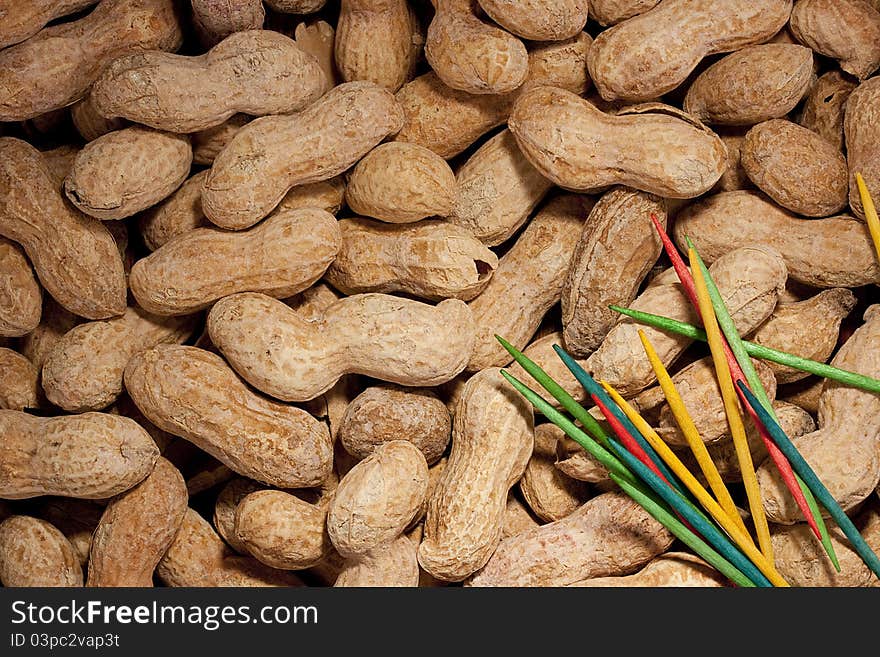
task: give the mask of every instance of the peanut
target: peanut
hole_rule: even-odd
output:
[[[193,150],[193,163],[200,165],[211,165],[217,156],[240,130],[243,126],[251,121],[252,117],[242,114],[236,114],[217,126],[190,134]]]
[[[486,14],[505,29],[522,38],[537,41],[557,41],[571,38],[584,29],[588,18],[589,0],[526,0],[522,1],[504,0],[479,0],[480,5]]]
[[[40,404],[39,372],[27,358],[15,351],[4,347],[0,347],[0,409],[8,409],[21,411],[27,409],[36,409]]]
[[[568,393],[581,404],[588,398],[584,389],[577,381],[553,348],[555,345],[564,346],[563,335],[561,331],[556,331],[534,340],[523,350],[524,355],[536,363]],[[545,400],[555,406],[559,407],[559,402],[548,393],[523,370],[519,364],[514,362],[506,369],[518,379],[526,383],[542,396]],[[585,366],[585,360],[576,358],[580,365]]]
[[[855,174],[860,173],[863,177],[867,187],[875,196],[880,185],[880,167],[877,163],[876,145],[878,138],[877,103],[880,98],[880,79],[872,78],[859,85],[850,95],[847,101],[844,122],[845,143],[850,177],[849,198],[851,210],[858,217],[864,220],[865,216]]]
[[[303,410],[264,398],[252,392],[234,373],[219,356],[195,347],[172,345],[161,345],[135,355],[127,364],[124,377],[126,389],[139,409],[159,428],[186,439],[239,474],[273,486],[291,488],[320,485],[329,475],[332,468],[332,446],[327,428]]]
[[[816,361],[825,362],[830,358],[838,343],[841,323],[856,306],[856,298],[851,290],[843,288],[825,290],[806,300],[778,306],[771,317],[753,334],[751,341]],[[767,364],[774,373],[778,383],[783,384],[801,380],[808,376],[806,372],[767,361]]]
[[[751,125],[787,115],[806,95],[813,80],[813,54],[809,48],[791,44],[763,44],[746,47],[726,56],[702,72],[688,89],[683,106],[686,111],[706,123],[725,125]]]
[[[22,3],[15,0],[3,0],[0,4],[0,16],[3,16],[4,22],[0,35],[0,48],[4,48],[23,41],[36,34],[50,22],[58,18],[83,10],[96,3],[98,0],[38,0],[34,2]]]
[[[201,208],[201,192],[208,171],[204,170],[190,177],[172,194],[162,202],[148,209],[138,217],[138,226],[146,247],[153,252],[174,237],[205,225],[209,223]]]
[[[792,440],[817,475],[845,511],[852,509],[872,493],[880,481],[880,397],[827,379],[820,396],[817,431]],[[841,347],[830,363],[837,367],[875,377],[880,373],[880,362],[877,350],[871,347],[880,339],[880,305],[871,305],[865,313],[864,322]],[[758,481],[761,487],[764,507],[771,522],[790,524],[803,519],[802,515],[775,470],[763,464],[758,470]]]
[[[174,587],[295,587],[304,585],[296,574],[271,568],[251,557],[235,555],[215,532],[208,522],[189,506],[186,511],[180,528],[173,541],[156,568],[156,574],[164,585]]]
[[[771,524],[771,541],[774,551],[775,561],[780,573],[794,587],[867,587],[872,577],[871,572],[854,550],[850,542],[836,526],[828,527],[831,543],[838,557],[840,568],[838,573],[807,523],[799,523],[795,525],[781,525]]]
[[[796,39],[817,53],[837,60],[842,70],[862,80],[868,77],[880,67],[880,12],[866,0],[798,0],[793,8],[790,19],[790,29]]]
[[[126,305],[126,290],[123,263],[112,235],[104,226],[68,205],[53,182],[49,169],[40,152],[25,142],[14,138],[0,138],[0,235],[16,242],[24,249],[41,284],[50,295],[70,312],[91,319],[103,319],[122,314]]]
[[[422,452],[428,465],[438,462],[448,446],[451,435],[451,417],[445,406],[430,389],[406,388],[385,384],[368,388],[354,398],[347,407],[339,424],[338,434],[340,442],[347,452],[358,459],[367,458],[384,444],[397,440],[408,440]]]
[[[417,587],[419,582],[419,565],[417,559],[417,545],[406,536],[402,535],[391,542],[359,558],[346,561],[334,584],[334,587]]]
[[[511,491],[508,497],[505,509],[502,530],[502,539],[524,532],[539,526],[541,524],[526,504],[524,503]]]
[[[818,78],[816,83],[808,95],[799,114],[798,123],[822,136],[839,150],[843,152],[844,144],[844,118],[847,99],[858,85],[839,71],[829,71]]]
[[[0,448],[0,498],[21,499],[47,495],[55,495],[85,499],[103,499],[128,490],[143,480],[152,470],[159,455],[158,449],[146,431],[129,418],[102,413],[87,413],[72,416],[36,417],[20,411],[2,410],[0,414],[0,432],[5,439]]]
[[[443,222],[427,221],[403,225],[391,225],[359,218],[338,221],[342,236],[342,246],[326,273],[325,279],[337,289],[348,295],[369,292],[404,292],[420,298],[436,301],[452,298],[468,301],[482,293],[488,286],[499,263],[497,256],[463,228]]]
[[[403,124],[403,111],[390,92],[370,82],[352,82],[337,86],[301,112],[287,116],[260,117],[244,126],[215,159],[206,181],[202,197],[203,210],[210,220],[222,228],[241,229],[251,226],[268,214],[292,187],[333,178],[350,167],[386,137],[399,131]]]
[[[880,282],[880,270],[866,225],[845,215],[817,220],[800,219],[758,194],[750,191],[734,191],[714,195],[698,201],[678,214],[672,230],[676,243],[686,250],[685,237],[690,237],[704,260],[709,264],[730,250],[749,245],[768,245],[780,253],[785,261],[790,277],[796,281],[820,288],[855,287]]]
[[[505,129],[487,141],[459,168],[455,178],[455,198],[447,220],[468,230],[487,246],[495,246],[504,242],[516,232],[525,223],[532,212],[554,185],[531,165],[519,149],[511,132]]]
[[[590,17],[603,26],[614,25],[640,14],[645,13],[659,4],[660,0],[590,0]]]
[[[110,501],[94,533],[91,545],[86,585],[92,587],[152,587],[155,568],[171,544],[182,523],[187,509],[188,495],[183,475],[169,462],[160,456],[152,473],[139,485]]]
[[[40,371],[45,359],[60,339],[81,320],[62,307],[47,294],[43,300],[40,322],[38,326],[18,340],[17,349],[23,355]]]
[[[721,4],[707,0],[664,0],[652,9],[603,31],[595,41],[588,60],[590,75],[603,98],[608,101],[621,100],[636,102],[655,99],[673,90],[685,81],[703,59],[710,55],[738,50],[750,44],[762,43],[778,32],[788,22],[793,0],[730,0]]]
[[[230,363],[251,385],[279,399],[290,401],[310,400],[327,391],[345,374],[355,373],[406,386],[435,386],[450,380],[463,370],[473,350],[474,333],[472,313],[463,301],[445,300],[434,306],[412,300],[381,294],[364,294],[347,297],[331,305],[320,321],[309,323],[281,302],[260,294],[243,293],[226,297],[217,302],[209,313],[207,322],[210,337]]]
[[[673,588],[696,587],[703,588],[726,587],[730,585],[727,579],[711,566],[698,557],[686,552],[668,552],[653,559],[643,568],[634,574],[615,577],[597,577],[584,580],[567,585],[577,587],[644,587],[651,588],[666,587]]]
[[[756,125],[746,134],[741,151],[742,167],[754,184],[780,205],[798,214],[813,217],[826,217],[842,211],[848,205],[848,176],[847,163],[843,153],[819,135],[788,120],[774,119]],[[784,159],[778,156],[785,152]]]
[[[329,506],[327,516],[327,531],[334,547],[343,557],[356,558],[392,541],[403,533],[424,510],[428,486],[428,466],[423,454],[415,445],[405,440],[394,440],[381,445],[356,465],[342,478]]]
[[[427,61],[443,82],[451,88],[473,94],[503,94],[514,90],[525,81],[528,71],[528,56],[524,43],[509,33],[482,21],[476,14],[473,0],[431,0],[435,7],[435,14],[428,27],[424,50]]]
[[[219,125],[238,112],[254,116],[291,113],[302,110],[320,97],[326,87],[326,79],[316,59],[299,48],[294,40],[271,30],[250,30],[231,34],[202,55],[184,56],[158,50],[116,58],[96,80],[91,92],[91,99],[100,114],[109,118],[120,117],[161,130],[177,133],[192,133]]]
[[[265,19],[265,10],[261,0],[248,0],[233,2],[226,0],[192,0],[192,13],[193,23],[202,44],[211,47],[233,33],[249,30],[256,30],[261,28]]]
[[[71,543],[81,566],[86,570],[93,535],[105,508],[98,502],[58,497],[49,497],[36,509],[36,515],[59,529]]]
[[[742,166],[742,155],[741,150],[745,135],[748,131],[748,127],[735,127],[718,127],[717,132],[727,148],[728,156],[728,163],[727,168],[711,192],[731,191],[755,188]]]
[[[325,6],[326,0],[266,0],[265,4],[273,10],[280,13],[299,14],[310,14],[318,11]]]
[[[222,487],[217,496],[214,507],[213,522],[214,528],[227,544],[240,554],[247,556],[250,552],[244,542],[238,540],[235,531],[235,513],[238,506],[244,498],[252,492],[266,490],[265,485],[247,478],[235,476]]]
[[[344,82],[367,80],[394,92],[411,78],[421,53],[421,39],[418,20],[414,11],[405,0],[342,0],[335,36],[335,60]]]
[[[550,522],[562,519],[571,513],[589,498],[587,486],[582,482],[569,477],[555,467],[557,439],[556,425],[546,423],[535,427],[535,447],[531,458],[519,482],[519,489],[528,506],[541,521]]]
[[[134,126],[109,133],[89,143],[77,154],[72,168],[64,182],[64,193],[75,206],[88,215],[103,220],[122,219],[147,208],[167,197],[181,185],[189,174],[192,158],[192,151],[189,139],[185,136],[162,132],[138,126]]]
[[[490,367],[506,365],[513,359],[494,337],[498,334],[519,349],[525,347],[537,330],[545,315],[560,299],[577,238],[584,224],[584,217],[592,205],[592,201],[576,195],[568,194],[555,198],[539,211],[519,237],[511,249],[502,257],[494,274],[482,293],[469,303],[477,327],[475,347],[467,366],[467,371],[474,372]]]
[[[234,510],[234,541],[246,549],[245,554],[249,554],[270,567],[286,570],[302,570],[313,566],[325,559],[332,549],[326,527],[327,509],[307,502],[291,494],[273,490],[258,490],[245,495]]]
[[[501,376],[499,368],[487,368],[469,378],[455,408],[451,454],[440,480],[428,503],[423,539],[419,547],[419,563],[423,569],[438,579],[446,581],[462,581],[482,567],[491,557],[500,542],[508,493],[524,472],[534,447],[534,421],[532,409]]]
[[[604,194],[593,208],[585,223],[571,260],[561,297],[563,333],[566,349],[577,355],[585,355],[597,348],[619,316],[607,306],[611,304],[627,306],[636,298],[639,288],[651,267],[658,259],[662,246],[650,220],[652,213],[665,228],[667,219],[665,205],[659,197],[618,186]]]
[[[111,132],[129,127],[129,122],[121,118],[107,118],[98,113],[90,94],[78,101],[70,107],[71,119],[78,133],[88,142]]]
[[[81,587],[83,583],[82,570],[73,547],[60,530],[44,520],[24,515],[12,515],[0,524],[0,582],[5,587]]]
[[[0,52],[0,121],[17,121],[29,119],[71,104],[83,97],[106,65],[116,58],[128,52],[155,49],[176,51],[183,43],[182,26],[173,0],[102,0],[93,11],[81,19],[45,28],[27,40]]]
[[[391,142],[377,146],[356,164],[349,175],[346,188],[346,201],[353,212],[391,223],[408,223],[434,216],[445,216],[451,210],[455,193],[456,180],[452,170],[443,158],[424,147],[403,142]]]
[[[22,336],[34,330],[39,325],[42,309],[42,291],[24,254],[18,245],[0,237],[0,337],[15,337]]]
[[[568,91],[551,87],[536,87],[523,92],[516,101],[507,123],[523,153],[542,175],[563,188],[580,191],[595,191],[613,184],[622,184],[643,191],[671,198],[691,198],[705,193],[716,183],[726,168],[727,152],[721,139],[698,122],[676,109],[660,104],[651,104],[630,108],[615,115],[606,114],[587,101]],[[584,143],[593,144],[590,148],[583,148]]]
[[[798,382],[781,387],[780,391],[780,398],[787,402],[798,406],[813,415],[818,414],[819,401],[824,383],[824,379],[815,376],[811,376]]]
[[[234,293],[253,290],[279,297],[290,296],[307,288],[323,275],[337,254],[341,241],[340,231],[334,216],[316,207],[289,211],[281,210],[259,225],[244,231],[230,232],[214,227],[201,227],[178,236],[133,265],[130,281],[132,293],[140,306],[149,312],[161,315],[188,314],[207,307],[217,300]]]
[[[326,79],[326,92],[341,83],[340,76],[336,66],[335,57],[335,28],[325,21],[319,20],[310,23],[302,22],[297,25],[294,32],[294,36],[298,46],[305,52],[310,54],[317,59]]]
[[[631,574],[668,549],[673,541],[672,535],[640,506],[621,492],[609,492],[597,496],[563,519],[514,536],[503,541],[484,567],[466,582],[466,586],[563,586],[589,578]]]

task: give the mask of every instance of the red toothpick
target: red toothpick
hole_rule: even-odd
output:
[[[795,500],[815,535],[821,541],[822,535],[807,501],[788,460],[772,440],[753,408],[748,404],[737,382],[742,381],[743,385],[747,385],[744,374],[726,340],[723,341],[724,352],[736,390],[744,408],[746,408],[785,484]],[[701,321],[702,321],[698,303],[694,281],[690,271],[655,214],[651,212],[651,219],[663,243],[664,249],[671,261],[686,294]]]

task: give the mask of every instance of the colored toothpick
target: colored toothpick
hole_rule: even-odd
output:
[[[739,367],[739,377],[734,373],[734,383],[742,381],[744,377],[753,392],[767,412],[778,421],[771,402],[749,356],[746,352],[740,336],[710,272],[688,237],[687,244],[694,254],[696,264],[704,278],[717,320]],[[792,467],[770,437],[766,429],[749,406],[744,404],[757,428],[770,456],[788,489],[817,538],[821,541],[833,564],[839,573],[840,568],[838,559],[820,511],[812,493],[802,480],[794,473]]]
[[[880,560],[867,543],[849,518],[779,425],[766,411],[754,395],[747,387],[739,383],[748,404],[753,408],[767,428],[777,445],[790,461],[792,465],[849,540],[853,548],[876,576],[880,577]]]
[[[604,381],[599,381],[608,393],[650,443],[669,467],[691,492],[703,507],[728,534],[742,551],[775,586],[785,586],[785,580],[778,572],[773,564],[769,563],[755,545],[751,537],[745,530],[744,525],[740,526],[733,522],[725,511],[701,484],[647,422],[614,388]]]
[[[723,349],[723,340],[708,293],[705,281],[699,268],[695,266],[695,257],[692,249],[689,255],[700,311],[723,400],[724,406],[752,517],[761,551],[769,561],[773,562],[773,549],[770,540],[769,528],[743,423],[739,410],[736,391]]]
[[[880,259],[880,221],[871,195],[861,174],[857,172],[855,176],[866,220],[879,261]]]
[[[804,358],[782,351],[747,341],[743,341],[744,348],[750,356],[790,367],[872,393],[880,394],[880,379],[842,369],[817,361]],[[629,317],[640,323],[696,340],[704,342],[708,339],[704,330],[691,324],[663,316],[610,304],[610,309]]]

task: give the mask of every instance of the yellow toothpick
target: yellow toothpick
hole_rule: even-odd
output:
[[[879,261],[880,259],[880,221],[873,200],[861,173],[855,173],[856,180],[864,212],[868,226]]]
[[[599,382],[672,471],[734,541],[742,551],[768,579],[775,586],[789,586],[781,575],[756,547],[750,535],[741,527],[732,521],[727,513],[699,482],[641,415],[609,384],[604,380]]]
[[[694,264],[696,259],[693,249],[689,249],[689,257],[701,314],[724,403],[725,410],[745,489],[760,549],[769,562],[774,562],[768,524],[761,497],[756,475],[747,440],[746,432],[739,409],[737,396],[723,347],[723,339],[701,269]]]
[[[672,413],[682,432],[701,470],[718,502],[732,521],[748,536],[748,531],[727,488],[724,483],[687,409],[672,380],[645,333],[640,329],[638,334]]]

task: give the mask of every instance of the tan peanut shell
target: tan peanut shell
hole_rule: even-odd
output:
[[[635,587],[656,588],[660,587],[675,588],[695,587],[702,588],[727,587],[731,584],[720,572],[697,556],[686,552],[673,552],[669,551],[653,559],[643,568],[634,574],[615,577],[599,577],[587,579],[568,585],[575,587]]]
[[[278,210],[291,210],[307,208],[319,208],[335,215],[339,212],[344,203],[346,187],[346,183],[342,175],[327,180],[293,187],[282,199],[278,206]]]
[[[34,409],[40,406],[40,399],[39,370],[24,356],[9,348],[0,347],[0,409],[17,410]]]
[[[784,289],[787,273],[785,262],[774,249],[762,245],[727,250],[722,258],[710,265],[709,270],[741,335],[747,336],[768,318],[777,305],[779,293]],[[656,380],[638,335],[639,330],[644,331],[663,364],[668,367],[680,356],[690,343],[689,339],[636,323],[626,318],[621,318],[608,333],[600,346],[586,361],[587,368],[595,378],[606,380],[624,396],[631,396],[643,390]],[[693,324],[699,321],[693,308],[679,284],[650,286],[632,302],[629,307]],[[697,240],[696,245],[701,255],[706,256]]]
[[[716,183],[726,168],[727,160],[726,148],[719,137],[680,111],[665,105],[653,104],[632,108],[616,115],[606,114],[589,102],[570,92],[555,87],[537,87],[523,92],[516,101],[507,123],[524,155],[547,178],[563,188],[581,191],[595,191],[613,184],[620,184],[668,198],[691,198],[705,193]]]
[[[500,369],[492,367],[481,371],[469,379],[455,407],[451,453],[440,480],[428,503],[423,539],[419,547],[419,563],[423,569],[438,579],[446,581],[462,581],[479,569],[489,560],[501,539],[508,493],[524,472],[534,447],[534,420],[532,408],[501,376]]]
[[[452,88],[472,94],[503,94],[514,90],[524,82],[528,72],[528,56],[524,43],[508,32],[481,20],[476,14],[471,0],[432,0],[436,10],[428,27],[424,50],[427,62],[445,84]]]
[[[89,143],[77,154],[72,168],[64,182],[64,193],[73,204],[86,214],[102,220],[123,219],[151,206],[172,194],[184,181],[189,174],[192,158],[192,150],[188,137],[154,130],[139,126],[134,126],[109,133]]]
[[[717,133],[721,138],[727,148],[728,156],[728,163],[727,168],[715,186],[709,193],[753,188],[754,186],[742,166],[741,157],[742,159],[741,149],[748,127],[738,126],[717,128]]]
[[[479,0],[480,6],[490,18],[510,32],[524,39],[535,41],[557,41],[570,38],[582,31],[587,21],[590,0]]]
[[[421,54],[421,38],[418,18],[414,10],[406,0],[342,0],[335,35],[335,61],[342,78],[346,82],[363,80],[372,82],[394,92],[411,78]]]
[[[64,145],[51,149],[40,151],[44,161],[49,171],[50,177],[56,189],[61,189],[65,178],[71,169],[76,156],[81,148],[73,145]]]
[[[42,309],[42,290],[26,257],[18,245],[0,236],[0,337],[20,337],[32,331],[39,325]]]
[[[265,4],[276,12],[292,14],[310,14],[319,11],[325,4],[327,0],[266,0]]]
[[[780,205],[795,213],[811,217],[826,217],[842,211],[848,205],[848,176],[847,163],[843,153],[818,134],[787,120],[774,119],[756,125],[746,134],[741,150],[742,167],[755,185]]]
[[[753,125],[770,119],[784,117],[798,104],[808,91],[813,79],[813,55],[811,49],[795,44],[762,44],[747,47],[728,55],[712,65],[698,76],[688,90],[683,106],[686,111],[706,123],[724,125]]]
[[[534,46],[529,53],[529,73],[523,86],[509,94],[493,95],[476,95],[456,90],[444,84],[434,71],[423,74],[406,84],[397,92],[396,97],[404,111],[405,119],[403,126],[393,139],[425,146],[446,159],[462,153],[482,135],[507,121],[514,100],[522,90],[534,85],[547,84],[559,86],[575,93],[583,93],[590,86],[586,71],[586,59],[592,40],[586,33],[569,40]]]
[[[150,49],[174,51],[182,45],[183,37],[181,20],[173,0],[102,0],[94,10],[83,18],[45,28],[24,42],[3,50],[0,54],[0,121],[21,121],[64,107],[83,97],[106,65],[116,58],[128,52]]]
[[[579,403],[584,402],[588,397],[581,384],[577,381],[553,348],[555,344],[561,347],[565,346],[562,331],[555,331],[530,342],[523,352],[528,358],[537,364],[570,395]],[[536,382],[518,363],[513,362],[506,369],[519,380],[525,383],[552,405],[559,407],[559,402]],[[575,357],[578,363],[585,367],[585,360]]]
[[[138,352],[162,343],[183,343],[193,334],[197,316],[161,317],[147,313],[135,306],[130,306],[121,317],[80,324],[62,337],[47,356],[42,369],[42,385],[50,402],[69,412],[104,409],[115,401],[123,389],[123,371],[130,357]]]
[[[386,137],[399,131],[403,124],[403,111],[390,92],[370,82],[352,82],[337,86],[301,112],[289,115],[258,118],[244,126],[216,158],[206,180],[202,198],[203,210],[212,222],[226,229],[241,229],[249,227],[267,215],[292,187],[333,178],[349,168]]]
[[[83,583],[83,573],[74,548],[61,531],[44,520],[26,515],[12,515],[0,524],[0,582],[5,587],[81,587]]]
[[[405,535],[401,535],[392,542],[356,559],[346,560],[335,582],[333,587],[415,587],[419,585],[419,565],[417,559],[418,545]]]
[[[240,554],[246,555],[250,552],[243,542],[238,540],[235,531],[235,513],[238,506],[243,499],[252,492],[266,490],[266,485],[244,477],[236,476],[223,485],[216,497],[212,520],[214,528],[227,544]]]
[[[753,334],[750,341],[815,361],[826,362],[832,354],[839,340],[841,323],[856,306],[857,300],[852,291],[845,288],[831,288],[803,301],[778,306],[771,317]],[[798,381],[809,375],[801,370],[766,361],[780,384]]]
[[[810,376],[802,380],[788,385],[781,386],[779,392],[780,399],[784,401],[798,406],[802,408],[806,411],[814,415],[818,414],[819,401],[824,382],[823,378],[816,376]]]
[[[177,190],[160,203],[146,210],[138,217],[138,226],[145,245],[149,250],[154,251],[174,237],[209,224],[201,208],[201,192],[208,171],[204,170],[187,179]]]
[[[0,498],[22,499],[46,495],[55,495],[85,499],[103,499],[130,489],[150,474],[159,455],[159,450],[147,432],[131,419],[104,413],[86,413],[79,415],[48,417],[38,417],[14,410],[2,410],[0,414],[0,435],[5,436],[0,451]]]
[[[228,296],[217,302],[208,315],[208,330],[213,342],[239,374],[255,387],[274,397],[288,401],[308,401],[329,390],[343,374],[355,373],[406,386],[435,386],[449,381],[463,370],[473,350],[474,338],[473,316],[466,304],[459,300],[444,300],[435,306],[413,300],[376,293],[352,295],[332,304],[320,320],[309,323],[281,302],[261,294],[243,293]]]
[[[686,80],[703,58],[713,54],[736,51],[750,44],[762,43],[778,32],[788,20],[793,0],[729,0],[720,4],[709,0],[664,0],[652,9],[601,32],[595,41],[588,60],[590,76],[605,101],[622,100],[637,102],[655,99],[673,90]]]
[[[658,234],[651,220],[652,214],[665,229],[667,218],[665,203],[659,197],[623,187],[617,187],[604,194],[594,207],[587,218],[571,260],[561,297],[563,335],[566,349],[575,355],[587,355],[597,348],[619,316],[607,306],[613,304],[626,307],[637,295],[640,285],[659,256],[662,248]]]
[[[556,424],[546,423],[535,427],[535,446],[532,456],[518,485],[523,498],[537,517],[543,521],[550,522],[562,519],[571,513],[587,500],[589,496],[587,487],[585,483],[569,477],[555,467],[557,440]]]
[[[465,583],[469,586],[562,586],[593,577],[629,575],[667,550],[673,542],[673,536],[633,500],[619,492],[609,492],[594,497],[564,519],[519,534],[503,541],[484,567]]]
[[[817,53],[837,60],[842,70],[855,76],[861,80],[867,78],[880,67],[880,12],[867,0],[797,0],[790,18],[790,30],[797,40]]]
[[[0,235],[18,243],[26,253],[42,286],[55,300],[72,313],[91,319],[103,319],[122,314],[126,305],[126,290],[123,264],[114,238],[106,228],[69,205],[60,193],[41,153],[25,142],[15,138],[2,137],[0,141]]]
[[[427,220],[413,224],[395,225],[358,218],[340,220],[338,224],[342,237],[339,251],[327,270],[325,277],[330,284],[347,295],[371,292],[404,292],[420,298],[435,301],[452,298],[469,301],[485,290],[499,264],[498,257],[487,247],[461,227],[441,221]]]
[[[617,24],[635,16],[648,11],[659,4],[660,0],[590,0],[590,17],[603,26],[608,26]]]
[[[261,0],[239,0],[233,3],[226,0],[192,0],[192,15],[193,23],[201,43],[209,47],[214,45],[233,33],[249,30],[261,29],[265,19],[265,10]]]
[[[451,416],[445,405],[431,389],[408,388],[386,384],[369,387],[354,398],[347,406],[339,424],[338,437],[345,450],[357,459],[364,459],[384,444],[397,440],[408,440],[421,451],[429,465],[436,463],[447,449],[451,435]]]
[[[304,585],[296,574],[268,567],[252,557],[236,555],[215,532],[208,522],[189,506],[186,511],[180,528],[171,545],[157,566],[156,573],[159,579],[165,586],[176,587],[296,587]]]
[[[268,30],[250,30],[231,34],[204,54],[189,57],[157,50],[116,58],[96,80],[91,92],[91,99],[100,114],[107,117],[119,117],[160,130],[178,133],[192,133],[218,125],[237,113],[259,116],[292,113],[303,109],[320,97],[326,86],[324,74],[315,58],[299,49],[295,41],[279,32]]]
[[[0,32],[0,49],[19,43],[38,33],[47,24],[58,18],[77,12],[95,4],[98,0],[37,0],[30,2],[21,2],[17,0],[1,0],[0,5],[0,14],[3,18],[4,22]]]
[[[70,542],[73,547],[81,566],[86,570],[93,535],[105,508],[102,503],[72,498],[54,497],[47,497],[44,501],[36,510],[36,515],[50,523],[60,530]]]
[[[168,461],[160,456],[152,473],[136,487],[111,500],[104,512],[94,534],[91,545],[86,585],[90,587],[152,587],[155,568],[171,544],[184,519],[189,499],[183,475]]]
[[[240,130],[245,125],[254,118],[243,114],[235,114],[227,120],[216,126],[190,134],[193,151],[193,163],[201,165],[211,165],[216,157]]]
[[[674,374],[672,380],[703,442],[709,444],[716,443],[725,437],[729,437],[729,426],[713,360],[709,357],[704,357],[689,364]],[[661,408],[659,426],[656,432],[671,446],[687,447],[688,443],[668,405],[664,403]],[[776,398],[776,381],[772,369],[762,361],[752,359],[752,363],[771,403]],[[740,402],[739,409],[742,417],[746,417],[747,412]]]
[[[427,494],[429,473],[424,454],[413,444],[405,440],[394,440],[381,445],[346,473],[339,483],[327,511],[327,531],[334,547],[343,557],[354,558],[363,555],[395,539],[423,512]]]
[[[847,100],[858,84],[839,71],[833,70],[820,76],[808,95],[799,114],[798,123],[822,136],[840,151],[844,150],[844,118]]]
[[[52,297],[44,295],[40,324],[29,333],[21,337],[17,342],[17,350],[29,360],[39,371],[49,353],[57,342],[72,328],[81,320],[58,304]]]
[[[541,524],[527,505],[518,498],[512,490],[508,497],[504,514],[502,532],[502,539],[524,532],[539,526]]]
[[[361,159],[349,174],[346,187],[346,201],[350,209],[356,213],[391,223],[408,223],[435,216],[445,216],[451,210],[455,194],[456,178],[450,167],[443,158],[423,146],[401,142],[389,142],[378,146]]]
[[[252,392],[216,354],[195,347],[172,345],[162,345],[140,353],[129,360],[125,372],[125,384],[127,391],[143,414],[159,428],[186,439],[239,474],[273,486],[285,488],[318,486],[329,476],[332,465],[332,447],[326,426],[301,409],[264,398]]]
[[[872,493],[880,481],[880,449],[877,444],[880,433],[880,396],[826,379],[820,398],[818,416],[819,430],[791,440],[844,511],[852,509]],[[880,354],[875,347],[880,339],[880,305],[871,305],[865,313],[865,321],[842,346],[831,361],[832,366],[877,378],[880,373]],[[803,516],[774,469],[765,463],[757,471],[765,511],[770,522],[789,524],[803,520]]]
[[[830,540],[839,561],[840,571],[836,570],[822,546],[817,540],[809,525],[804,522],[793,525],[771,524],[771,542],[774,552],[775,563],[779,572],[792,587],[865,587],[870,585],[872,574],[841,530],[834,525],[828,526]]]
[[[294,30],[294,37],[299,47],[305,52],[316,58],[325,76],[326,83],[325,92],[340,84],[341,80],[335,61],[335,27],[323,20],[299,23]]]
[[[880,269],[867,228],[864,224],[846,215],[816,220],[800,219],[759,194],[751,191],[733,191],[707,197],[686,208],[677,215],[672,231],[676,244],[686,250],[686,237],[690,237],[703,259],[709,264],[730,250],[749,245],[769,245],[783,256],[791,279],[819,288],[857,287],[880,281]]]
[[[872,197],[877,198],[880,187],[880,168],[877,157],[877,145],[880,134],[878,119],[878,102],[880,102],[880,78],[871,78],[858,86],[850,95],[847,101],[844,123],[845,143],[850,177],[849,190],[849,202],[853,212],[858,217],[864,220],[865,216],[855,174],[861,174]]]
[[[506,241],[524,224],[532,212],[554,185],[532,166],[519,149],[511,132],[506,128],[490,139],[471,155],[457,171],[455,179],[454,202],[447,217],[447,221],[465,228],[486,245],[495,246]]]
[[[258,490],[245,495],[236,507],[234,513],[234,541],[259,561],[274,568],[289,570],[300,570],[314,566],[328,555],[332,549],[326,530],[327,509],[307,502],[294,495],[278,490]]]
[[[70,107],[71,119],[78,133],[88,142],[111,132],[122,129],[130,125],[125,119],[117,118],[107,118],[99,114],[92,101],[91,95],[87,95]]]
[[[546,313],[560,299],[565,279],[576,243],[591,205],[591,200],[577,195],[567,194],[556,197],[546,204],[529,223],[510,250],[502,257],[492,278],[482,293],[469,303],[477,327],[475,347],[466,371],[475,372],[488,367],[507,365],[513,358],[494,336],[500,336],[519,349],[526,346],[537,330]]]
[[[322,276],[337,254],[341,244],[340,230],[334,217],[318,207],[290,211],[280,210],[264,222],[245,231],[231,232],[214,227],[201,227],[178,236],[133,265],[130,280],[131,291],[140,306],[146,310],[161,315],[188,314],[207,307],[220,298],[239,292],[256,291],[279,297],[290,296],[307,288]]]

